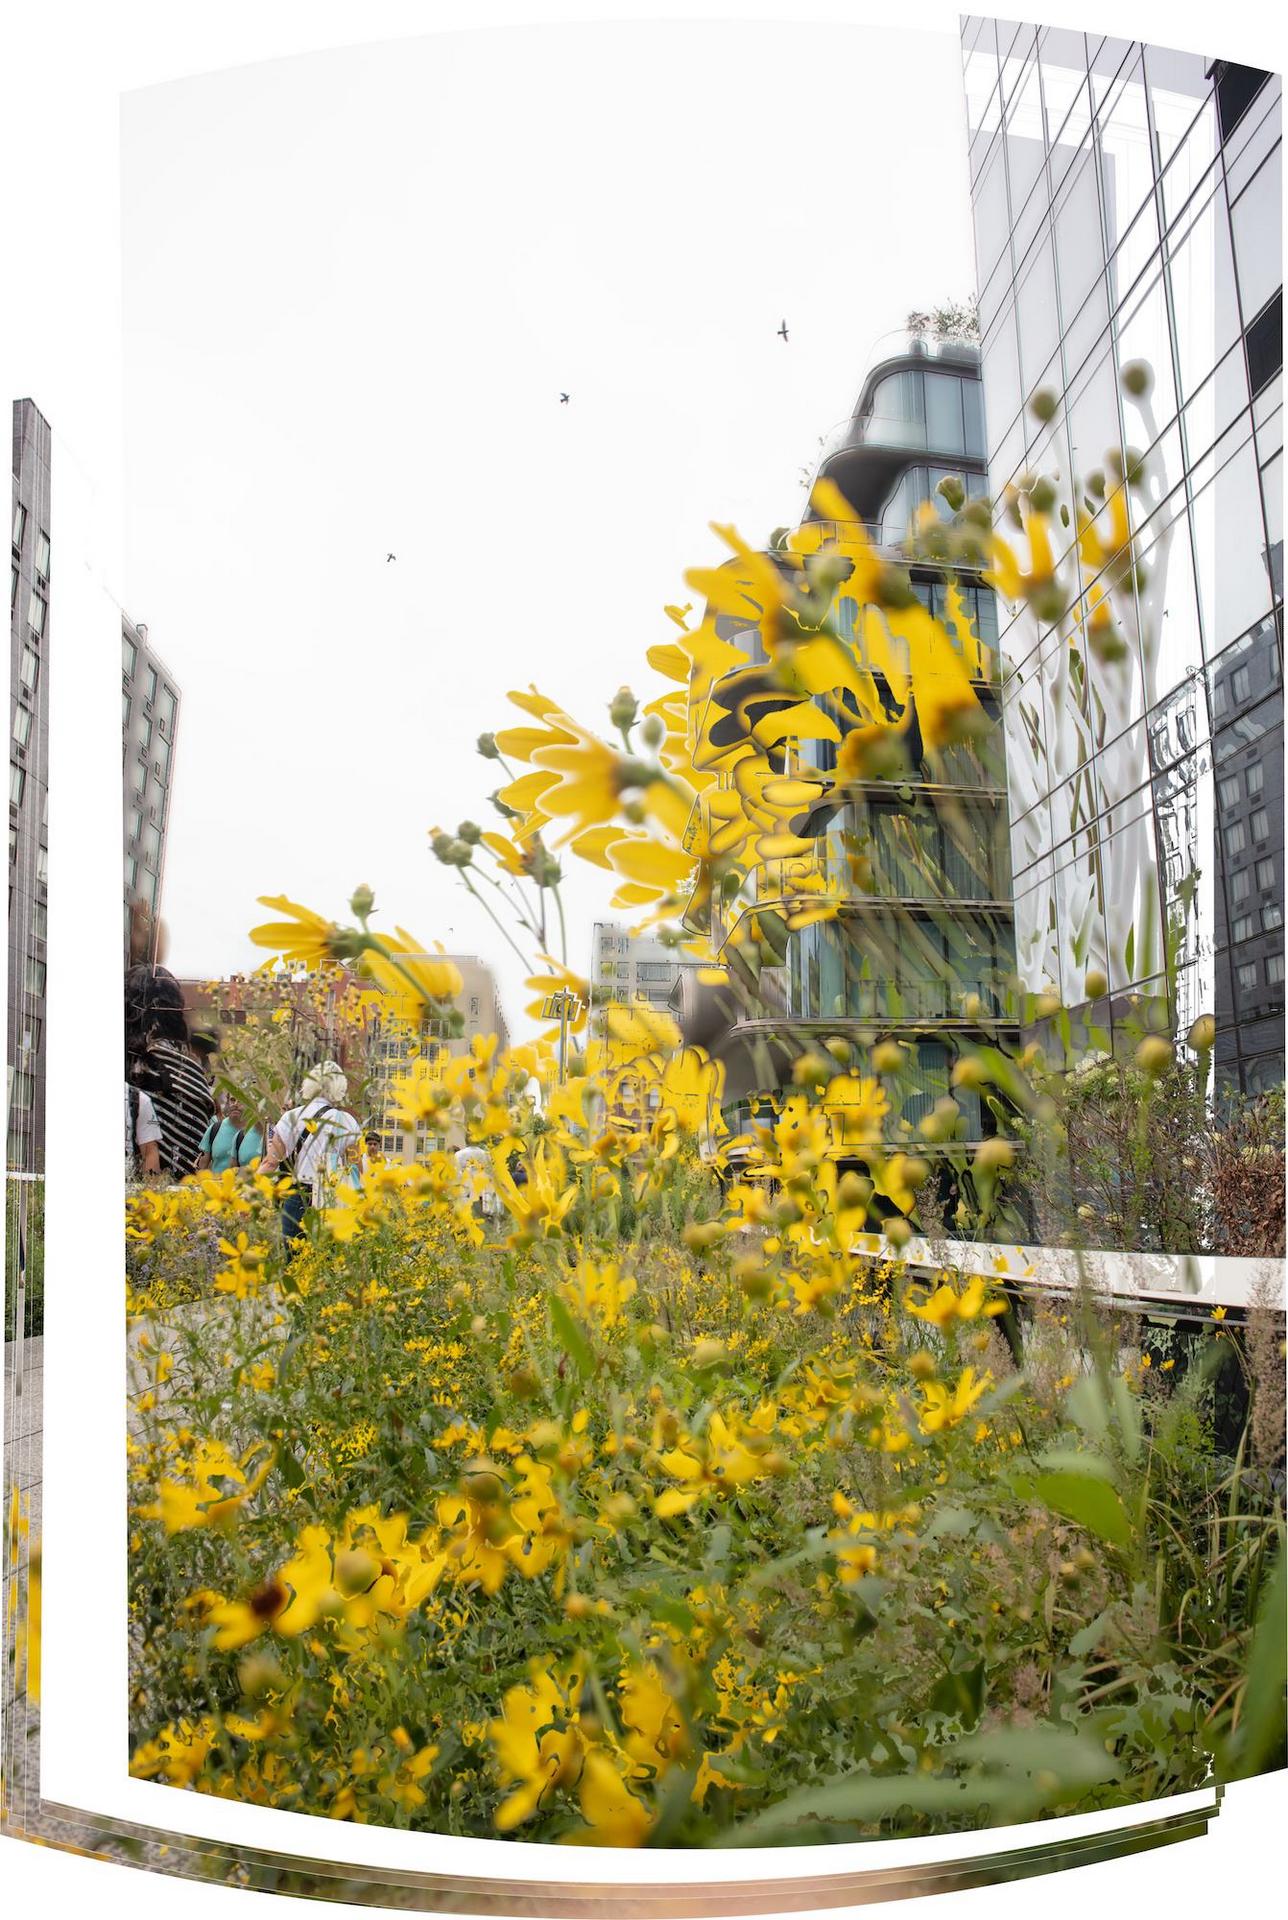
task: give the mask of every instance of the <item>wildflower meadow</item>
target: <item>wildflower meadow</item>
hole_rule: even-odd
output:
[[[1282,1323],[1271,1302],[1236,1330],[1218,1309],[1175,1336],[1041,1270],[960,1257],[1015,1220],[1036,1166],[1049,1207],[1066,1187],[1088,1216],[1110,1190],[1134,1233],[1156,1201],[1142,1168],[1126,1199],[1115,1169],[1069,1167],[1070,1140],[1110,1137],[1069,1072],[1110,1050],[1046,996],[1042,1039],[964,1049],[921,1119],[908,1120],[909,1053],[894,1029],[802,1031],[775,1102],[734,1127],[723,1114],[721,1066],[662,1009],[591,1006],[561,931],[560,862],[583,857],[612,875],[618,907],[696,944],[711,988],[753,995],[799,931],[842,910],[828,863],[802,824],[825,783],[791,758],[821,695],[847,714],[828,791],[904,793],[913,711],[921,754],[983,751],[981,690],[990,676],[959,596],[942,619],[913,598],[824,482],[820,520],[766,557],[729,534],[730,563],[689,576],[708,612],[648,654],[671,690],[642,705],[623,688],[604,738],[533,689],[513,694],[523,720],[479,742],[498,778],[495,827],[434,831],[430,847],[529,962],[538,1036],[528,1045],[423,1043],[394,1089],[405,1122],[482,1149],[481,1178],[442,1146],[405,1163],[375,1161],[310,1216],[304,1245],[287,1258],[274,1180],[253,1169],[130,1191],[128,1210],[131,1768],[140,1778],[316,1815],[447,1833],[616,1847],[790,1844],[967,1829],[1148,1799],[1283,1763]],[[277,897],[255,939],[293,969],[350,968],[416,1034],[430,1014],[448,1030],[459,978],[359,888],[347,927]],[[1061,527],[1038,482],[993,529],[991,503],[960,500],[934,551],[1059,618]],[[1171,1030],[1165,995],[1138,1008],[1139,1033],[1118,1081],[1101,1065],[1093,1097],[1132,1102],[1126,1145],[1164,1140],[1180,1087],[1202,1122],[1213,1022]],[[1116,583],[1131,597],[1130,475],[1119,475],[1071,531],[1111,584],[1084,613],[1092,647],[1112,662]],[[748,658],[725,636],[732,617],[760,636],[732,759],[698,722],[714,680]],[[1167,1233],[1203,1234],[1200,1169],[1168,1200]],[[841,583],[870,609],[857,639],[833,617]],[[572,1032],[539,1021],[543,1003],[576,995]],[[862,845],[843,849],[865,885]]]

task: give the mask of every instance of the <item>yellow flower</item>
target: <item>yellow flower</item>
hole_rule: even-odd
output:
[[[588,1827],[567,1836],[570,1843],[634,1848],[643,1844],[654,1823],[654,1817],[629,1788],[613,1758],[601,1748],[591,1748],[584,1756],[578,1794],[579,1803]]]
[[[369,947],[363,957],[363,968],[387,993],[395,1015],[418,1026],[425,1008],[455,1002],[463,990],[462,976],[453,961],[427,953],[422,943],[400,926],[393,935],[384,934],[380,942],[388,952],[382,952],[379,947]]]
[[[256,1473],[248,1480],[246,1470],[257,1449],[253,1448],[239,1461],[234,1459],[218,1441],[195,1441],[188,1459],[179,1466],[182,1477],[165,1476],[160,1480],[157,1502],[140,1508],[140,1517],[160,1519],[169,1533],[221,1523],[234,1517],[265,1481],[272,1464],[272,1453],[267,1453]]]
[[[1006,1302],[1001,1300],[986,1301],[986,1282],[982,1276],[975,1275],[960,1293],[948,1284],[941,1285],[930,1296],[916,1294],[910,1289],[903,1303],[910,1314],[943,1331],[955,1321],[971,1321],[980,1315],[995,1316],[1006,1312]]]
[[[490,1723],[488,1730],[503,1784],[516,1788],[497,1810],[493,1820],[499,1832],[509,1832],[533,1816],[547,1796],[576,1781],[580,1773],[584,1748],[576,1705],[581,1693],[582,1675],[575,1663],[561,1671],[536,1659],[531,1664],[529,1682],[510,1687],[503,1696],[501,1716]]]
[[[991,1376],[985,1374],[976,1380],[973,1369],[968,1367],[962,1373],[952,1391],[938,1382],[926,1382],[922,1388],[924,1404],[921,1420],[922,1431],[928,1435],[949,1429],[966,1417],[992,1384]]]
[[[311,968],[320,966],[337,957],[337,940],[342,938],[342,930],[334,923],[283,896],[260,897],[260,904],[280,914],[289,914],[293,918],[266,923],[251,930],[250,937],[253,943],[285,959],[298,961]]]
[[[208,1717],[194,1722],[185,1720],[166,1726],[156,1738],[140,1746],[131,1758],[130,1771],[134,1777],[159,1780],[168,1785],[191,1787],[200,1775],[215,1744],[217,1732],[214,1722]]]
[[[236,1243],[220,1239],[219,1249],[226,1257],[228,1265],[215,1276],[214,1284],[219,1291],[233,1293],[237,1299],[244,1299],[258,1292],[264,1264],[268,1257],[268,1247],[264,1244],[252,1244],[245,1231],[238,1233]]]
[[[402,1760],[379,1780],[378,1789],[384,1795],[394,1800],[407,1812],[413,1812],[425,1803],[426,1795],[419,1782],[429,1773],[440,1749],[437,1745],[429,1744]],[[395,1733],[395,1744],[401,1745]]]

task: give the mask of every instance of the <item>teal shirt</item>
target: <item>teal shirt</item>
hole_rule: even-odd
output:
[[[212,1171],[220,1175],[233,1166],[237,1136],[240,1129],[225,1117],[224,1119],[211,1122],[202,1138],[199,1151],[210,1155]],[[237,1164],[243,1167],[264,1154],[263,1135],[258,1128],[252,1127],[245,1130],[237,1156]]]

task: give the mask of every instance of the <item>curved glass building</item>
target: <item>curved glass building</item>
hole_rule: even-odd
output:
[[[707,1046],[726,1068],[726,1119],[734,1129],[777,1103],[798,1054],[832,1038],[867,1045],[883,1037],[899,1037],[916,1063],[903,1111],[886,1115],[886,1133],[917,1123],[945,1093],[958,1050],[1008,1033],[1008,982],[1014,971],[1004,765],[998,732],[997,624],[993,597],[974,570],[935,555],[935,525],[952,521],[955,504],[985,491],[985,444],[978,354],[974,346],[914,339],[870,371],[854,411],[824,443],[817,477],[840,491],[826,496],[838,517],[824,520],[815,509],[770,557],[786,576],[799,580],[813,555],[833,553],[852,565],[831,596],[830,618],[868,703],[840,684],[782,720],[801,729],[775,737],[768,763],[806,794],[789,830],[813,848],[810,860],[766,863],[728,908],[715,899],[695,915],[723,958],[741,917],[753,913],[777,926],[778,948],[763,955],[753,999],[685,983],[685,1033]],[[745,742],[773,735],[765,715],[792,704],[766,654],[759,624],[722,612],[711,623],[720,639],[739,649],[739,661],[701,690],[695,725],[698,762],[717,768],[722,786],[747,791]],[[897,730],[904,751],[899,769],[856,770],[846,744],[874,715]],[[918,602],[941,623],[909,640],[863,592],[874,565],[911,607]],[[969,687],[973,723],[968,737],[943,738],[935,722],[936,680]],[[971,1139],[993,1132],[991,1115],[964,1089],[959,1094]],[[855,1134],[841,1111],[834,1116],[834,1148],[849,1158]],[[826,910],[802,916],[795,887],[814,886]]]

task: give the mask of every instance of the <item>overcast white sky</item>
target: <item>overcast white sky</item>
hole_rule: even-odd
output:
[[[958,40],[949,32],[732,24],[607,24],[451,33],[271,62],[127,94],[122,108],[125,499],[124,602],[178,676],[183,692],[164,904],[175,971],[211,977],[249,964],[257,895],[282,891],[338,918],[356,881],[372,884],[386,920],[496,964],[511,1025],[521,1025],[521,972],[484,916],[428,855],[427,829],[481,817],[497,773],[474,753],[475,736],[515,718],[504,693],[532,682],[593,724],[622,680],[655,695],[643,651],[670,632],[662,603],[686,600],[682,572],[721,553],[707,522],[733,520],[752,539],[800,515],[801,473],[821,435],[851,410],[864,370],[911,307],[970,292],[974,279]],[[607,909],[610,876],[570,863],[570,961],[588,966],[591,921]]]

